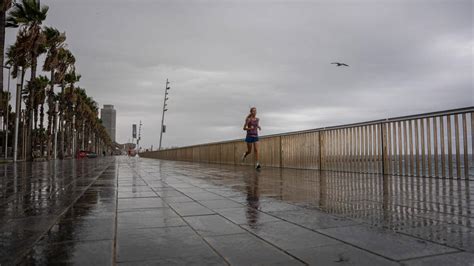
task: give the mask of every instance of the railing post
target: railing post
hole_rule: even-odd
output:
[[[323,165],[322,160],[323,156],[322,155],[323,149],[322,145],[323,147],[322,135],[323,131],[319,131],[318,133],[319,145],[318,144],[319,148],[319,170],[323,170],[322,167]]]
[[[279,151],[279,158],[280,156],[279,161],[280,161],[279,163],[279,167],[281,168],[283,167],[282,154],[283,152],[282,147],[283,149],[282,144],[282,136],[279,136],[279,141],[280,145],[278,146],[280,146]]]
[[[385,165],[387,158],[387,133],[386,124],[382,123],[380,123],[381,137],[382,159],[381,162],[382,174],[388,174]]]
[[[232,142],[234,143],[231,145],[233,145],[232,149],[233,153],[232,152],[233,156],[233,165],[236,165],[237,163],[237,158],[235,158],[239,155],[237,153],[236,142]]]

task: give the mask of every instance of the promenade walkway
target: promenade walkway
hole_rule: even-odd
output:
[[[87,265],[108,265],[113,264],[136,265],[305,265],[474,265],[474,181],[390,176],[273,168],[267,168],[257,171],[248,166],[217,165],[123,157],[108,157],[89,160],[0,165],[0,265],[65,263]]]

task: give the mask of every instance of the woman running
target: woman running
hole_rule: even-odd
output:
[[[261,166],[260,166],[258,158],[258,130],[261,130],[261,127],[259,125],[259,118],[256,117],[257,111],[258,110],[254,107],[250,108],[250,113],[246,118],[243,130],[247,131],[247,133],[245,141],[247,144],[247,152],[244,153],[241,158],[242,162],[244,161],[247,156],[251,153],[252,149],[252,143],[255,152],[256,168],[256,169],[260,169]]]

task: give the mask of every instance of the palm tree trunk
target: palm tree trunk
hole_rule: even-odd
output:
[[[34,119],[33,122],[33,126],[32,133],[33,131],[33,136],[32,143],[33,141],[32,150],[34,152],[36,148],[35,148],[38,144],[38,125],[37,127],[38,121],[38,109],[39,105],[35,96],[34,95],[33,110],[33,115]]]
[[[44,137],[46,133],[45,131],[44,133],[44,101],[40,106],[40,125],[39,130],[40,128],[38,141],[40,145],[40,149],[42,157],[44,156]]]
[[[47,146],[46,144],[47,150],[47,156],[48,160],[51,159],[51,155],[52,149],[51,145],[52,143],[51,136],[55,135],[54,134],[53,130],[53,122],[52,120],[53,116],[53,112],[51,111],[53,107],[51,101],[53,100],[48,99],[48,110],[47,115],[48,113],[47,121],[48,125],[47,126],[46,136],[47,140]],[[50,97],[51,97],[51,95],[47,96]]]
[[[72,155],[72,125],[70,120],[67,124],[67,137],[66,141],[67,151],[67,155],[68,157]]]
[[[34,108],[34,126],[35,132],[38,128],[38,122],[39,110],[38,110],[40,107],[40,103],[36,100],[38,99],[35,99],[33,104]]]
[[[61,133],[60,150],[60,154],[62,160],[65,156],[65,126],[63,122],[64,118],[64,114],[61,114],[60,123]]]
[[[19,102],[18,100],[19,104],[15,107],[15,116],[17,116],[19,120],[19,125],[17,129],[15,126],[15,130],[18,130],[18,132],[15,132],[15,140],[17,144],[16,148],[17,158],[22,158],[23,154],[24,143],[23,142],[23,133],[24,135],[23,127],[23,123],[24,123],[22,115],[21,106],[22,102],[21,97],[21,92],[19,96],[17,93],[16,97],[20,97]],[[20,88],[23,88],[25,75],[26,72],[24,68],[21,68],[20,73]]]
[[[61,110],[61,113],[59,121],[60,121],[59,127],[61,132],[60,149],[60,156],[62,160],[64,157],[64,149],[65,131],[63,124],[65,110]],[[65,100],[64,99],[64,96],[65,84],[64,81],[61,85],[61,101]]]
[[[28,112],[25,110],[22,115],[23,119],[23,123],[22,138],[22,157],[25,161],[26,160],[28,155],[27,154],[28,147],[27,143],[28,131]]]
[[[29,114],[28,133],[27,141],[26,160],[28,161],[32,161],[33,157],[34,145],[33,127],[34,117],[34,108],[35,110],[34,99],[35,89],[32,85],[29,97],[29,106],[26,108],[29,110]],[[37,58],[32,58],[31,71],[30,82],[31,82],[36,78]]]
[[[54,104],[55,104],[53,100],[54,92],[54,70],[51,70],[50,75],[51,86],[50,90],[51,90],[48,94],[48,104],[49,102],[48,111],[48,120],[47,141],[47,154],[48,160],[51,159],[53,136],[56,129],[56,125],[53,129],[52,124],[54,123],[52,122],[54,111],[51,111],[55,109]]]
[[[85,148],[85,123],[83,120],[82,125],[81,140],[81,149],[84,150]]]
[[[4,76],[3,75],[4,55],[5,33],[5,27],[6,9],[7,1],[3,0],[2,1],[0,5],[0,54],[0,66],[2,66],[2,71],[0,71],[0,94],[3,98],[3,90],[4,92],[3,83]],[[3,110],[4,110],[3,114],[7,114],[8,102],[9,101],[5,101],[7,106],[3,106],[4,99],[1,99],[2,103]],[[7,133],[8,131],[8,126],[7,124],[6,131]],[[5,143],[6,146],[9,143]],[[6,141],[6,136],[5,139]]]
[[[69,147],[68,140],[70,140],[69,133],[69,129],[68,131],[69,125],[69,124],[66,118],[63,120],[65,120],[63,132],[64,136],[64,157],[66,158],[68,155]]]
[[[8,1],[4,0],[2,0],[2,4],[0,4],[0,66],[4,66],[4,55],[5,35],[5,25],[6,13]],[[0,92],[3,92],[3,71],[0,71]]]

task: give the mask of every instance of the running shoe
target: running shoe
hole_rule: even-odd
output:
[[[257,163],[255,168],[257,169],[257,170],[261,168],[260,164],[258,163]]]
[[[243,153],[242,157],[241,158],[241,162],[244,162],[246,157],[246,153]]]

